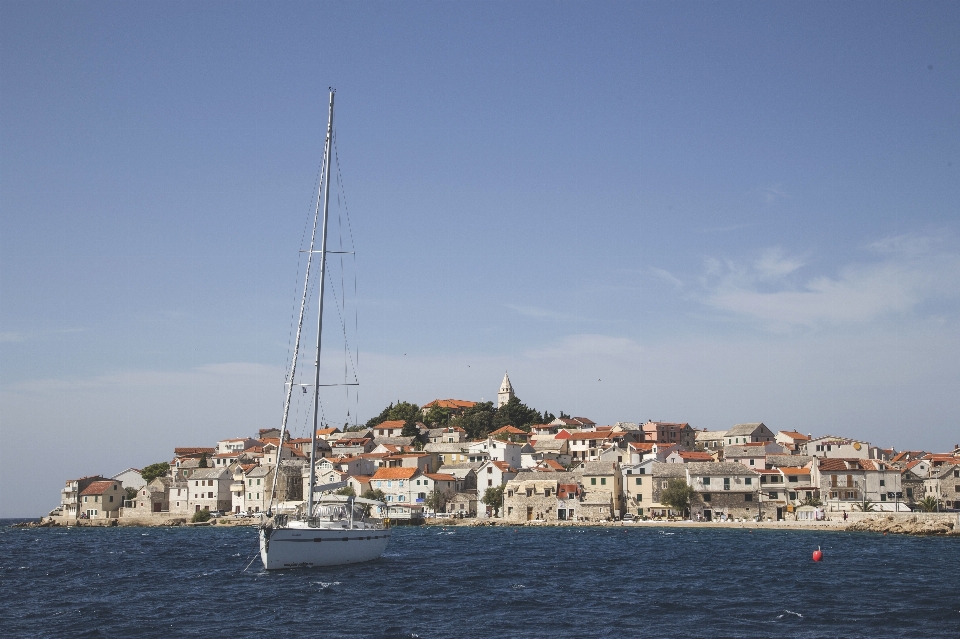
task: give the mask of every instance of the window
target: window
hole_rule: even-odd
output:
[[[605,478],[601,478],[601,485],[606,485],[606,478],[604,477]]]
[[[755,464],[755,460],[751,458],[749,461],[749,465],[751,466],[754,466]]]
[[[790,492],[789,494],[789,498],[792,500],[796,500],[797,498],[797,493],[795,492]]]
[[[596,485],[596,478],[594,477],[592,478],[591,479],[591,485]]]
[[[711,500],[711,494],[709,493],[704,493],[702,496],[703,501],[706,502],[710,502]]]
[[[752,485],[752,479],[751,477],[747,477],[746,479],[745,477],[745,485]]]
[[[724,490],[730,490],[730,479],[728,478],[724,478]]]
[[[635,485],[642,485],[642,478],[638,477],[636,478],[635,479]]]
[[[492,471],[492,466],[487,468],[487,472],[488,474],[492,474],[493,470]]]
[[[637,502],[641,502],[643,497],[642,494],[640,494],[636,496],[636,500]]]
[[[744,494],[744,501],[747,502],[751,502],[752,500],[753,495],[751,493],[748,493]]]
[[[493,486],[493,482],[492,479],[488,479],[488,486],[491,487]]]
[[[886,501],[887,496],[886,493],[881,493],[880,496],[880,501]]]
[[[847,482],[847,487],[853,487],[853,477],[852,475],[848,475],[846,476]]]
[[[838,483],[838,476],[836,475],[831,475],[831,487],[837,487]]]
[[[885,486],[885,480],[881,479],[879,483],[880,486]]]
[[[710,485],[710,477],[704,477],[703,480],[704,485]],[[664,487],[666,487],[665,485]]]
[[[662,488],[664,489],[668,488],[668,481],[662,481]]]
[[[770,492],[768,496],[772,499],[778,499],[778,492]]]

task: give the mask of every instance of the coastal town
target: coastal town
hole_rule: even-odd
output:
[[[460,519],[521,525],[683,520],[697,522],[837,522],[861,514],[941,513],[951,522],[960,508],[960,445],[949,451],[899,450],[836,434],[815,434],[773,429],[761,422],[736,423],[727,430],[697,430],[687,423],[652,421],[599,425],[587,417],[560,415],[545,423],[507,424],[485,431],[467,418],[486,408],[489,414],[542,416],[519,403],[508,375],[504,375],[495,407],[467,400],[437,399],[420,406],[397,402],[365,425],[352,428],[323,427],[312,437],[294,438],[271,427],[247,436],[239,432],[210,446],[175,447],[169,460],[143,469],[129,468],[112,476],[94,475],[66,481],[58,505],[44,520],[61,524],[93,522],[145,525],[214,520],[246,521],[270,510],[297,509],[308,489],[310,449],[314,443],[315,491],[329,488],[342,494],[373,497],[386,503],[384,516],[395,524]],[[407,419],[384,419],[402,408],[408,411]]]

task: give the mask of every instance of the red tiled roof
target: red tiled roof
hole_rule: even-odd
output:
[[[709,454],[704,452],[694,451],[678,451],[677,453],[682,459],[687,460],[706,460],[713,461],[713,456]]]
[[[490,433],[491,435],[504,434],[514,434],[527,435],[527,432],[510,425],[507,425],[499,429]]]
[[[418,472],[418,468],[412,468],[396,467],[390,468],[380,467],[372,477],[374,479],[409,479],[412,477]]]
[[[443,408],[456,409],[463,409],[470,408],[476,405],[476,402],[467,400],[445,399],[436,399],[424,405],[423,407],[428,409],[435,406]]]
[[[97,481],[92,483],[80,493],[81,496],[90,495],[101,495],[119,484],[119,482],[113,481]]]
[[[447,474],[433,473],[424,473],[427,477],[435,480],[436,481],[456,481],[456,477],[452,475]]]
[[[516,470],[511,467],[507,462],[496,460],[492,460],[492,464],[496,465],[501,471],[506,472],[516,472]]]
[[[381,423],[371,428],[376,429],[402,429],[406,422],[403,420],[388,420]]]
[[[176,456],[187,455],[213,454],[216,449],[212,447],[209,448],[205,447],[175,447],[174,452]]]

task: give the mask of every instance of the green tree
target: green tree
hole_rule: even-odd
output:
[[[135,499],[138,492],[136,488],[131,487],[127,487],[123,490],[125,490],[125,499],[129,501]]]
[[[938,508],[938,501],[935,497],[931,496],[927,496],[917,504],[923,512],[935,512]]]
[[[690,507],[691,499],[695,493],[694,489],[690,486],[682,479],[677,478],[669,481],[667,488],[662,491],[660,498],[660,503],[668,506],[674,510],[686,515]]]
[[[875,510],[876,504],[864,496],[862,501],[855,504],[854,503],[854,507],[862,512],[870,512]]]
[[[494,509],[495,516],[498,516],[503,502],[504,484],[496,487],[489,487],[486,489],[482,498],[482,503]]]
[[[806,498],[802,500],[801,505],[806,506],[818,507],[822,505],[822,501],[819,498],[811,496]]]
[[[382,502],[385,501],[385,495],[383,491],[379,489],[368,488],[367,490],[362,493],[361,497],[363,498]]]
[[[481,439],[487,436],[487,434],[493,430],[493,418],[496,411],[492,402],[479,402],[473,406],[464,410],[462,414],[451,419],[449,423],[454,426],[458,426],[464,429],[469,439]]]
[[[438,490],[434,490],[433,492],[429,493],[424,503],[427,507],[436,513],[444,511],[446,505],[452,496],[448,493]]]
[[[209,521],[211,517],[209,509],[205,508],[201,510],[194,513],[192,518],[192,522],[196,523]]]
[[[208,467],[207,456],[204,452],[201,456],[198,466],[200,468],[206,468]]]
[[[151,464],[142,469],[141,474],[142,478],[148,483],[158,477],[166,476],[170,471],[170,465],[166,462],[159,462],[157,463]]]
[[[424,421],[428,424],[434,427],[441,427],[446,425],[449,423],[451,416],[451,411],[447,408],[434,405],[430,408],[424,418]]]
[[[351,486],[345,486],[335,491],[334,494],[355,497],[356,495],[355,489]]]
[[[516,397],[512,397],[507,404],[497,409],[493,421],[493,428],[497,429],[507,425],[511,425],[522,430],[529,431],[532,424],[543,423],[543,416],[535,409],[529,407],[524,404]]]
[[[366,428],[373,428],[386,421],[403,421],[404,425],[401,435],[408,437],[418,437],[420,433],[416,423],[423,418],[422,412],[419,406],[405,401],[402,402],[398,400],[396,404],[392,403],[387,407],[377,416],[372,418],[366,422]]]

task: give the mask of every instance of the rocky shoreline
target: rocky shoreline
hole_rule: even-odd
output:
[[[853,532],[867,532],[921,536],[939,536],[960,537],[960,527],[952,521],[920,515],[905,518],[879,514],[875,517],[867,517],[851,523],[840,520],[831,520],[811,522],[782,521],[740,522],[698,522],[686,520],[668,521],[608,522],[510,522],[492,519],[427,519],[423,525],[446,527],[462,526],[477,527],[602,527],[635,528],[649,527],[772,530],[827,530]],[[95,520],[75,520],[63,522],[51,517],[44,517],[39,520],[22,522],[11,525],[18,528],[99,527],[169,527],[256,526],[260,521],[253,517],[213,519],[207,522],[192,523],[183,518],[141,520],[130,518]]]

